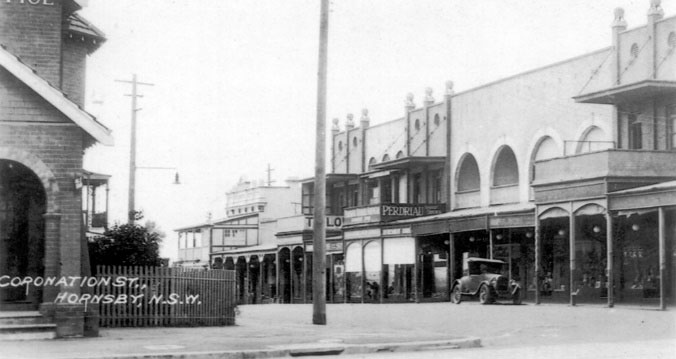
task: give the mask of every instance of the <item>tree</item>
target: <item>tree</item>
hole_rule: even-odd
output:
[[[159,245],[165,234],[159,230],[154,222],[148,221],[145,226],[134,224],[116,224],[105,232],[103,236],[95,238],[88,243],[91,265],[94,272],[97,265],[149,266],[161,266],[161,259],[159,253]]]

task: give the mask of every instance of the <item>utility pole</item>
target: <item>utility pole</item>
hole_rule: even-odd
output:
[[[329,8],[329,0],[321,0],[318,71],[317,100],[316,141],[315,175],[314,198],[313,243],[313,279],[312,283],[313,295],[313,325],[326,325],[326,284],[325,248],[326,244],[325,237],[325,208],[326,196],[325,185],[325,170],[326,114],[327,74],[328,34]]]
[[[132,85],[132,93],[124,96],[130,96],[132,100],[131,105],[131,132],[130,155],[129,185],[128,200],[128,223],[132,225],[135,221],[135,191],[136,169],[137,169],[136,162],[136,122],[137,112],[142,109],[137,108],[137,98],[144,96],[138,94],[137,88],[139,85],[150,86],[155,86],[151,83],[145,83],[137,81],[137,77],[134,73],[131,81],[127,80],[116,80],[116,82],[128,83]]]

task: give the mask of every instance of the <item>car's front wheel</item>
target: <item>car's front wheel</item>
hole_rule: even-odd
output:
[[[492,302],[492,294],[489,287],[486,285],[482,285],[479,291],[479,302],[482,304],[488,304]]]
[[[462,296],[459,284],[458,286],[455,286],[452,292],[451,297],[451,302],[455,304],[460,304],[462,300]]]
[[[520,291],[520,289],[516,289],[513,294],[512,297],[512,303],[515,305],[520,305],[522,302]]]

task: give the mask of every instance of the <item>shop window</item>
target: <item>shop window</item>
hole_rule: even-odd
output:
[[[360,243],[354,243],[346,246],[345,261],[346,289],[347,301],[361,301],[362,297],[363,280],[362,273],[362,248]]]
[[[415,239],[411,238],[391,238],[384,240],[383,246],[383,277],[384,289],[383,296],[386,301],[403,302],[410,300],[413,295],[413,286],[415,255]]]
[[[628,117],[628,125],[629,135],[628,134],[629,141],[629,149],[642,149],[642,136],[643,138],[642,129],[642,124],[635,114],[630,114]]]

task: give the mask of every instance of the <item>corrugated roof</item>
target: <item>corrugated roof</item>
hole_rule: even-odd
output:
[[[99,122],[94,117],[68,98],[63,92],[38,75],[35,70],[26,65],[21,59],[8,51],[4,45],[0,45],[0,65],[51,104],[96,140],[102,144],[112,146],[114,142],[109,129]]]
[[[81,16],[73,12],[68,18],[66,22],[67,26],[66,31],[70,36],[77,35],[87,38],[90,42],[89,52],[92,52],[98,48],[106,39],[105,34],[100,30]]]

